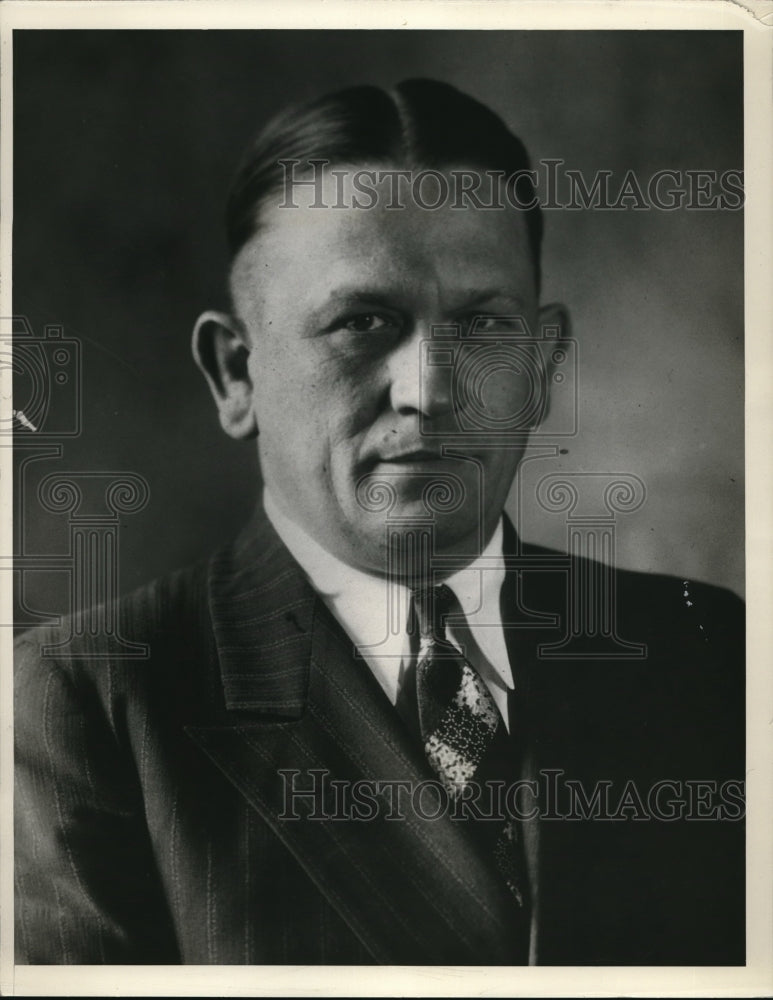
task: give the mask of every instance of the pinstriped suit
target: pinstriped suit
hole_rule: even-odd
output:
[[[433,777],[418,745],[270,526],[259,515],[237,541],[205,564],[153,584],[128,597],[119,608],[123,635],[150,645],[147,661],[111,661],[85,643],[82,657],[60,662],[40,655],[40,631],[19,639],[16,672],[16,960],[34,963],[281,963],[508,964],[514,960],[510,898],[464,826],[445,817],[432,823],[406,811],[403,821],[282,820],[284,781],[278,771],[321,769],[338,779],[422,780]],[[536,646],[557,639],[555,628],[506,629],[517,683],[510,706],[514,754],[524,778],[556,770],[584,782],[635,780],[643,788],[659,780],[743,778],[743,613],[740,601],[717,588],[693,586],[693,606],[686,610],[679,580],[622,572],[619,577],[620,634],[649,647],[646,661],[541,660]],[[539,964],[730,964],[743,962],[743,827],[741,822],[558,821],[544,818],[525,823],[527,859],[534,897],[530,955]],[[508,524],[504,549],[543,569],[510,570],[503,594],[503,623],[514,622],[521,608],[561,615],[566,601],[566,573],[550,571],[550,552],[519,544]]]

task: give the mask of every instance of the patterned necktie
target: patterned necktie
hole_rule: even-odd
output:
[[[506,728],[487,685],[468,661],[445,637],[445,620],[454,600],[453,592],[445,584],[434,588],[413,591],[413,604],[419,631],[419,648],[416,667],[416,691],[421,734],[428,761],[450,796],[456,800],[492,754],[508,742]],[[528,894],[518,826],[515,819],[508,819],[496,830],[493,845],[494,862],[520,910],[526,915]]]

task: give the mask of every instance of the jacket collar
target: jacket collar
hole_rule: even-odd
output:
[[[303,712],[307,700],[314,614],[318,599],[301,570],[261,510],[258,508],[233,545],[215,555],[210,564],[208,579],[209,606],[217,648],[226,708],[297,719]]]

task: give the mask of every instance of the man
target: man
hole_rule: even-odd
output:
[[[195,327],[194,354],[211,387],[225,432],[256,441],[266,490],[252,524],[205,565],[174,574],[131,595],[117,608],[122,634],[150,648],[145,662],[111,660],[97,635],[73,659],[57,659],[51,634],[30,633],[20,641],[17,669],[17,947],[20,961],[100,963],[743,964],[743,615],[739,600],[715,588],[633,573],[610,574],[592,563],[522,543],[502,511],[529,437],[545,414],[552,363],[538,332],[568,329],[564,307],[538,304],[541,219],[523,146],[491,111],[445,84],[408,80],[391,93],[357,87],[290,112],[268,125],[246,157],[229,202],[231,312],[206,312]]]

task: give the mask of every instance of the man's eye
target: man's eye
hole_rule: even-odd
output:
[[[360,333],[376,332],[384,330],[393,325],[391,321],[377,314],[361,314],[350,318],[344,324],[345,328]]]
[[[466,326],[468,333],[478,333],[507,332],[517,330],[521,328],[521,322],[518,317],[508,316],[493,316],[477,316],[468,320]]]

